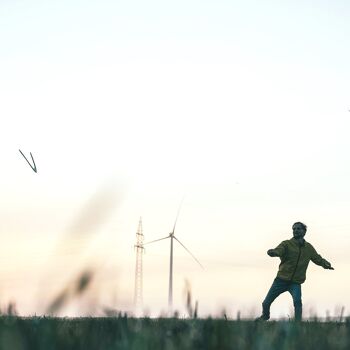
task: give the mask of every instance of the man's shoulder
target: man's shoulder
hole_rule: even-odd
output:
[[[279,244],[282,245],[290,245],[291,241],[290,239],[286,239],[288,240],[284,240]]]
[[[309,249],[315,249],[311,243],[306,241],[305,239],[305,247]]]
[[[292,238],[284,241],[286,243],[284,244],[290,247],[298,247],[299,245],[298,241],[293,237]]]

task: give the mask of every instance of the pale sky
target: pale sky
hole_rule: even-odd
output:
[[[101,314],[101,307],[132,311],[134,289],[135,252],[133,248],[139,217],[143,218],[145,241],[165,237],[172,229],[180,201],[184,198],[175,234],[205,266],[203,271],[179,244],[174,250],[174,308],[184,311],[184,279],[190,280],[194,299],[199,301],[199,315],[216,314],[224,307],[233,318],[239,309],[244,316],[259,314],[261,304],[276,274],[279,261],[265,255],[268,249],[291,237],[291,225],[296,221],[305,222],[309,228],[305,238],[335,267],[334,272],[310,265],[302,293],[306,315],[311,309],[323,316],[328,309],[332,315],[342,304],[349,310],[350,281],[347,277],[350,265],[349,248],[350,160],[348,131],[350,127],[350,45],[350,4],[346,1],[146,1],[4,1],[0,2],[0,76],[1,155],[0,210],[0,306],[15,300],[19,312],[25,315],[42,314],[53,299],[84,269],[92,268],[95,272],[91,287],[79,298],[73,298],[59,313],[63,315]],[[169,240],[148,245],[144,258],[144,308],[154,316],[167,309],[169,257]],[[284,295],[272,305],[272,317],[290,316],[291,297]],[[19,149],[29,158],[33,154],[38,172],[34,173],[20,153]]]

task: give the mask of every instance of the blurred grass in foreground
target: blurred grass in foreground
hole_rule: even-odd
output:
[[[20,350],[89,349],[148,349],[152,350],[177,349],[255,349],[259,350],[272,349],[286,350],[293,349],[319,349],[350,349],[350,320],[346,318],[345,322],[327,322],[309,321],[298,323],[287,321],[271,321],[264,323],[251,320],[199,319],[163,318],[152,319],[148,318],[134,318],[121,315],[117,317],[58,318],[50,317],[35,317],[25,318],[14,316],[0,316],[0,349]]]

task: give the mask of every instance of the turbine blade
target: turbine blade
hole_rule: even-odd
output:
[[[145,245],[155,242],[169,238],[169,236],[159,239],[154,240],[149,242],[144,243],[143,245]]]
[[[176,239],[183,247],[194,259],[202,268],[203,270],[204,268],[195,256],[182,244],[184,243],[182,243],[174,236],[173,235],[174,239]]]
[[[174,234],[175,229],[178,218],[182,204],[184,200],[184,196],[185,197],[184,195],[180,203],[177,214],[174,225],[173,229],[172,234]]]

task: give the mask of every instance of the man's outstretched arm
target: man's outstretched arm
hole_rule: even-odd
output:
[[[267,254],[271,257],[282,257],[285,253],[286,247],[284,242],[282,242],[274,249],[269,249],[267,252]]]
[[[331,265],[331,263],[326,260],[327,259],[322,258],[322,256],[318,254],[316,250],[312,247],[312,251],[311,260],[317,265],[321,266],[325,269],[327,269],[334,270],[334,269]]]

